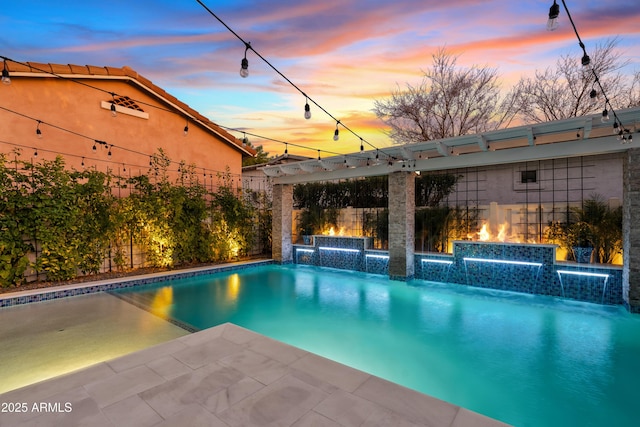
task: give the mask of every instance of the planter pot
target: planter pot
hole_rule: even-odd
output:
[[[581,263],[590,263],[593,250],[593,248],[591,247],[573,247],[572,249],[576,262]]]

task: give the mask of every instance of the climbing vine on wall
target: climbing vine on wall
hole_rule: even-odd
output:
[[[26,270],[32,269],[42,278],[49,280],[68,280],[80,274],[98,273],[109,256],[117,268],[124,270],[129,264],[126,247],[134,244],[144,249],[147,265],[162,266],[225,260],[246,254],[253,243],[256,212],[246,194],[231,188],[229,174],[221,174],[222,185],[213,194],[197,181],[194,167],[182,164],[178,178],[172,183],[169,178],[168,168],[171,162],[161,150],[153,157],[149,174],[126,178],[90,169],[79,171],[66,169],[63,157],[50,161],[33,162],[20,159],[18,149],[11,157],[0,153],[0,287],[15,286],[24,282]],[[125,197],[114,197],[116,185],[129,192]]]

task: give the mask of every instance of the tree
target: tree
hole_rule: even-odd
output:
[[[538,123],[575,117],[602,112],[605,106],[605,99],[601,97],[601,89],[595,80],[597,75],[600,84],[614,108],[626,108],[633,105],[628,93],[637,91],[638,80],[628,86],[619,70],[628,63],[621,58],[621,54],[616,48],[619,39],[610,39],[603,44],[596,45],[595,50],[590,54],[592,70],[583,66],[575,54],[561,56],[556,63],[556,67],[536,72],[534,77],[521,78],[516,87],[521,118],[527,123]],[[600,96],[590,98],[591,89],[595,89]]]
[[[244,158],[242,162],[242,166],[248,166],[266,163],[273,158],[269,157],[269,153],[263,151],[263,145],[256,146],[258,147],[253,147],[249,141],[248,145],[256,150],[256,154],[254,157],[250,157]]]
[[[509,91],[506,97],[501,98],[497,70],[493,68],[476,66],[469,68],[457,67],[457,57],[449,53],[444,49],[440,49],[433,56],[433,67],[425,72],[422,82],[415,87],[407,84],[406,90],[397,89],[389,98],[375,101],[374,113],[391,128],[390,136],[397,143],[420,142],[493,130],[509,125],[517,111],[515,101],[519,98]]]
[[[632,79],[629,92],[628,102],[626,106],[623,107],[630,108],[636,106],[640,106],[640,71],[636,71]]]

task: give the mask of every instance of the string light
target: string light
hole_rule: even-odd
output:
[[[0,55],[0,56],[5,62],[9,60],[25,66],[40,72],[46,73],[61,79],[66,80],[83,85],[92,89],[107,93],[112,96],[111,109],[112,113],[117,113],[115,105],[115,96],[121,96],[113,92],[111,92],[68,77],[59,75],[48,70],[40,69],[39,68],[27,63],[22,63]],[[173,110],[166,109],[140,100],[132,99],[132,101],[144,105],[174,114],[178,114]],[[259,135],[243,132],[245,134],[245,138],[243,142],[248,143],[248,139],[246,138],[246,134],[252,135],[256,137],[280,143],[289,144],[284,142]],[[339,138],[338,124],[340,124],[352,133],[357,136],[354,132],[338,120],[337,119],[336,132],[334,132],[334,139],[337,133],[338,135],[338,139],[335,138],[336,142]],[[47,123],[48,125],[85,138],[87,137],[76,132]],[[310,100],[333,119],[332,115],[305,94],[304,94],[307,100],[307,105]],[[22,114],[0,106],[1,109],[29,118],[31,118]],[[311,147],[290,143],[292,145],[302,149],[311,149]],[[230,128],[219,124],[215,124],[224,129],[236,131],[236,129]],[[337,153],[325,150],[321,150],[329,154],[339,155],[342,153]],[[299,90],[286,76],[282,75],[282,77]],[[188,126],[189,117],[186,117],[185,130]],[[383,152],[389,159],[393,159],[393,156]],[[97,150],[95,143],[92,148],[94,152]],[[360,138],[363,141],[375,148],[372,144]],[[124,150],[133,152],[135,151],[124,148]],[[259,56],[260,56],[255,50],[253,51]],[[269,65],[273,68],[272,64],[267,64]],[[102,144],[106,147],[106,143]],[[278,70],[275,71],[281,74]]]
[[[335,117],[313,99],[308,97],[304,92],[257,51],[218,16],[201,0],[196,1],[213,17],[240,41],[245,44],[245,57],[241,63],[241,74],[246,61],[246,71],[248,75],[248,62],[246,59],[246,50],[251,49],[253,53],[288,83],[322,111],[332,119],[338,121]],[[342,125],[344,128],[355,136],[360,137],[353,130],[343,124]],[[337,132],[334,132],[334,140],[337,141],[339,137]],[[365,140],[366,143],[373,148],[378,148]]]
[[[310,107],[308,103],[308,97],[307,99],[305,95],[306,100],[304,108],[304,118],[308,120],[309,119],[310,119],[312,115],[311,114]]]
[[[33,64],[25,63],[13,60],[0,55],[4,62],[8,60],[25,66],[37,71],[51,75],[63,80],[68,80],[74,83],[80,84],[89,88],[112,95],[112,98],[119,95],[115,93],[68,77],[60,75],[50,71],[33,66]],[[144,101],[131,98],[131,100],[139,104],[144,105],[173,114],[177,114],[174,110],[170,110]],[[255,137],[280,143],[285,143],[285,142],[259,135],[246,132],[242,132]],[[302,92],[307,99],[307,102],[311,101],[320,109],[333,118],[331,114]],[[217,126],[227,130],[240,132],[236,129],[222,125],[216,123]],[[289,143],[299,148],[309,150],[313,148],[297,144]],[[59,129],[84,137],[85,136],[66,129],[59,128]],[[336,153],[325,150],[321,150],[329,154],[341,155],[341,153]],[[287,79],[286,76],[282,76],[299,91],[300,89]],[[343,124],[339,123],[352,133],[357,136],[353,131]],[[20,113],[4,108],[2,109],[21,115]],[[383,152],[388,158],[394,158],[388,154]],[[375,148],[373,145],[364,140],[370,146]],[[258,52],[253,51],[259,56]],[[189,117],[187,117],[187,126]],[[50,124],[50,126],[57,127]]]
[[[288,158],[288,144],[285,144],[284,157],[287,158]]]
[[[111,96],[112,94],[112,100],[110,109],[112,117],[116,117],[117,115],[116,107],[115,102],[115,95],[112,91]]]
[[[246,56],[248,51],[251,47],[250,43],[246,42],[248,43],[245,43],[245,48],[244,57],[241,61],[240,75],[243,79],[249,76],[248,64],[248,60]]]
[[[86,158],[82,157],[81,165],[83,169],[85,166],[85,159]]]
[[[186,123],[184,128],[183,131],[183,136],[187,136],[189,131],[188,120],[188,116],[186,119]]]
[[[336,123],[336,128],[334,132],[333,140],[336,141],[340,140],[339,139],[339,131],[338,126],[340,123],[338,120]]]
[[[614,117],[613,133],[618,135],[618,139],[621,139],[625,144],[631,136],[631,131],[625,128],[623,124],[619,119],[608,98],[605,93],[604,89],[595,70],[591,65],[591,60],[582,41],[565,1],[562,0],[562,4],[565,10],[583,53],[581,63],[586,70],[593,75],[595,84],[599,87],[601,92],[605,99],[605,108],[602,113],[601,121],[606,123],[609,119],[609,111],[607,105]],[[558,27],[557,19],[560,10],[556,0],[554,0],[549,12],[549,19],[547,23],[547,29],[552,31]],[[594,98],[598,95],[594,87],[590,93],[590,98]]]
[[[41,122],[42,121],[38,120],[36,130],[36,135],[38,139],[41,139],[42,137],[42,132],[39,126],[40,126]]]
[[[8,69],[7,70],[7,65],[6,58],[3,62],[4,64],[1,80],[3,84],[8,85],[12,84],[11,83],[10,75]]]
[[[556,0],[554,0],[553,4],[550,8],[548,16],[547,26],[547,30],[549,31],[553,31],[557,29],[558,25],[558,18],[560,9],[558,4],[557,4]]]

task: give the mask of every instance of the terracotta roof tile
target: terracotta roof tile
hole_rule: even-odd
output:
[[[30,70],[28,71],[35,73],[49,73],[51,72],[51,68],[50,64],[31,62],[26,63],[30,66]]]
[[[132,78],[137,79],[138,77],[138,73],[134,70],[127,66],[123,66],[122,69],[125,74],[126,75]]]
[[[114,76],[126,76],[126,75],[125,71],[121,68],[112,67],[106,66],[105,69],[106,69],[108,74]]]
[[[71,71],[69,65],[57,64],[49,64],[51,71],[56,74],[69,74]]]
[[[31,69],[27,64],[23,64],[11,61],[6,61],[7,67],[10,72],[29,72],[32,70]]]
[[[93,65],[89,65],[87,66],[90,74],[97,75],[108,75],[107,69],[103,67],[91,66]]]
[[[88,74],[88,71],[87,66],[76,65],[74,64],[69,64],[70,70],[72,74]]]

